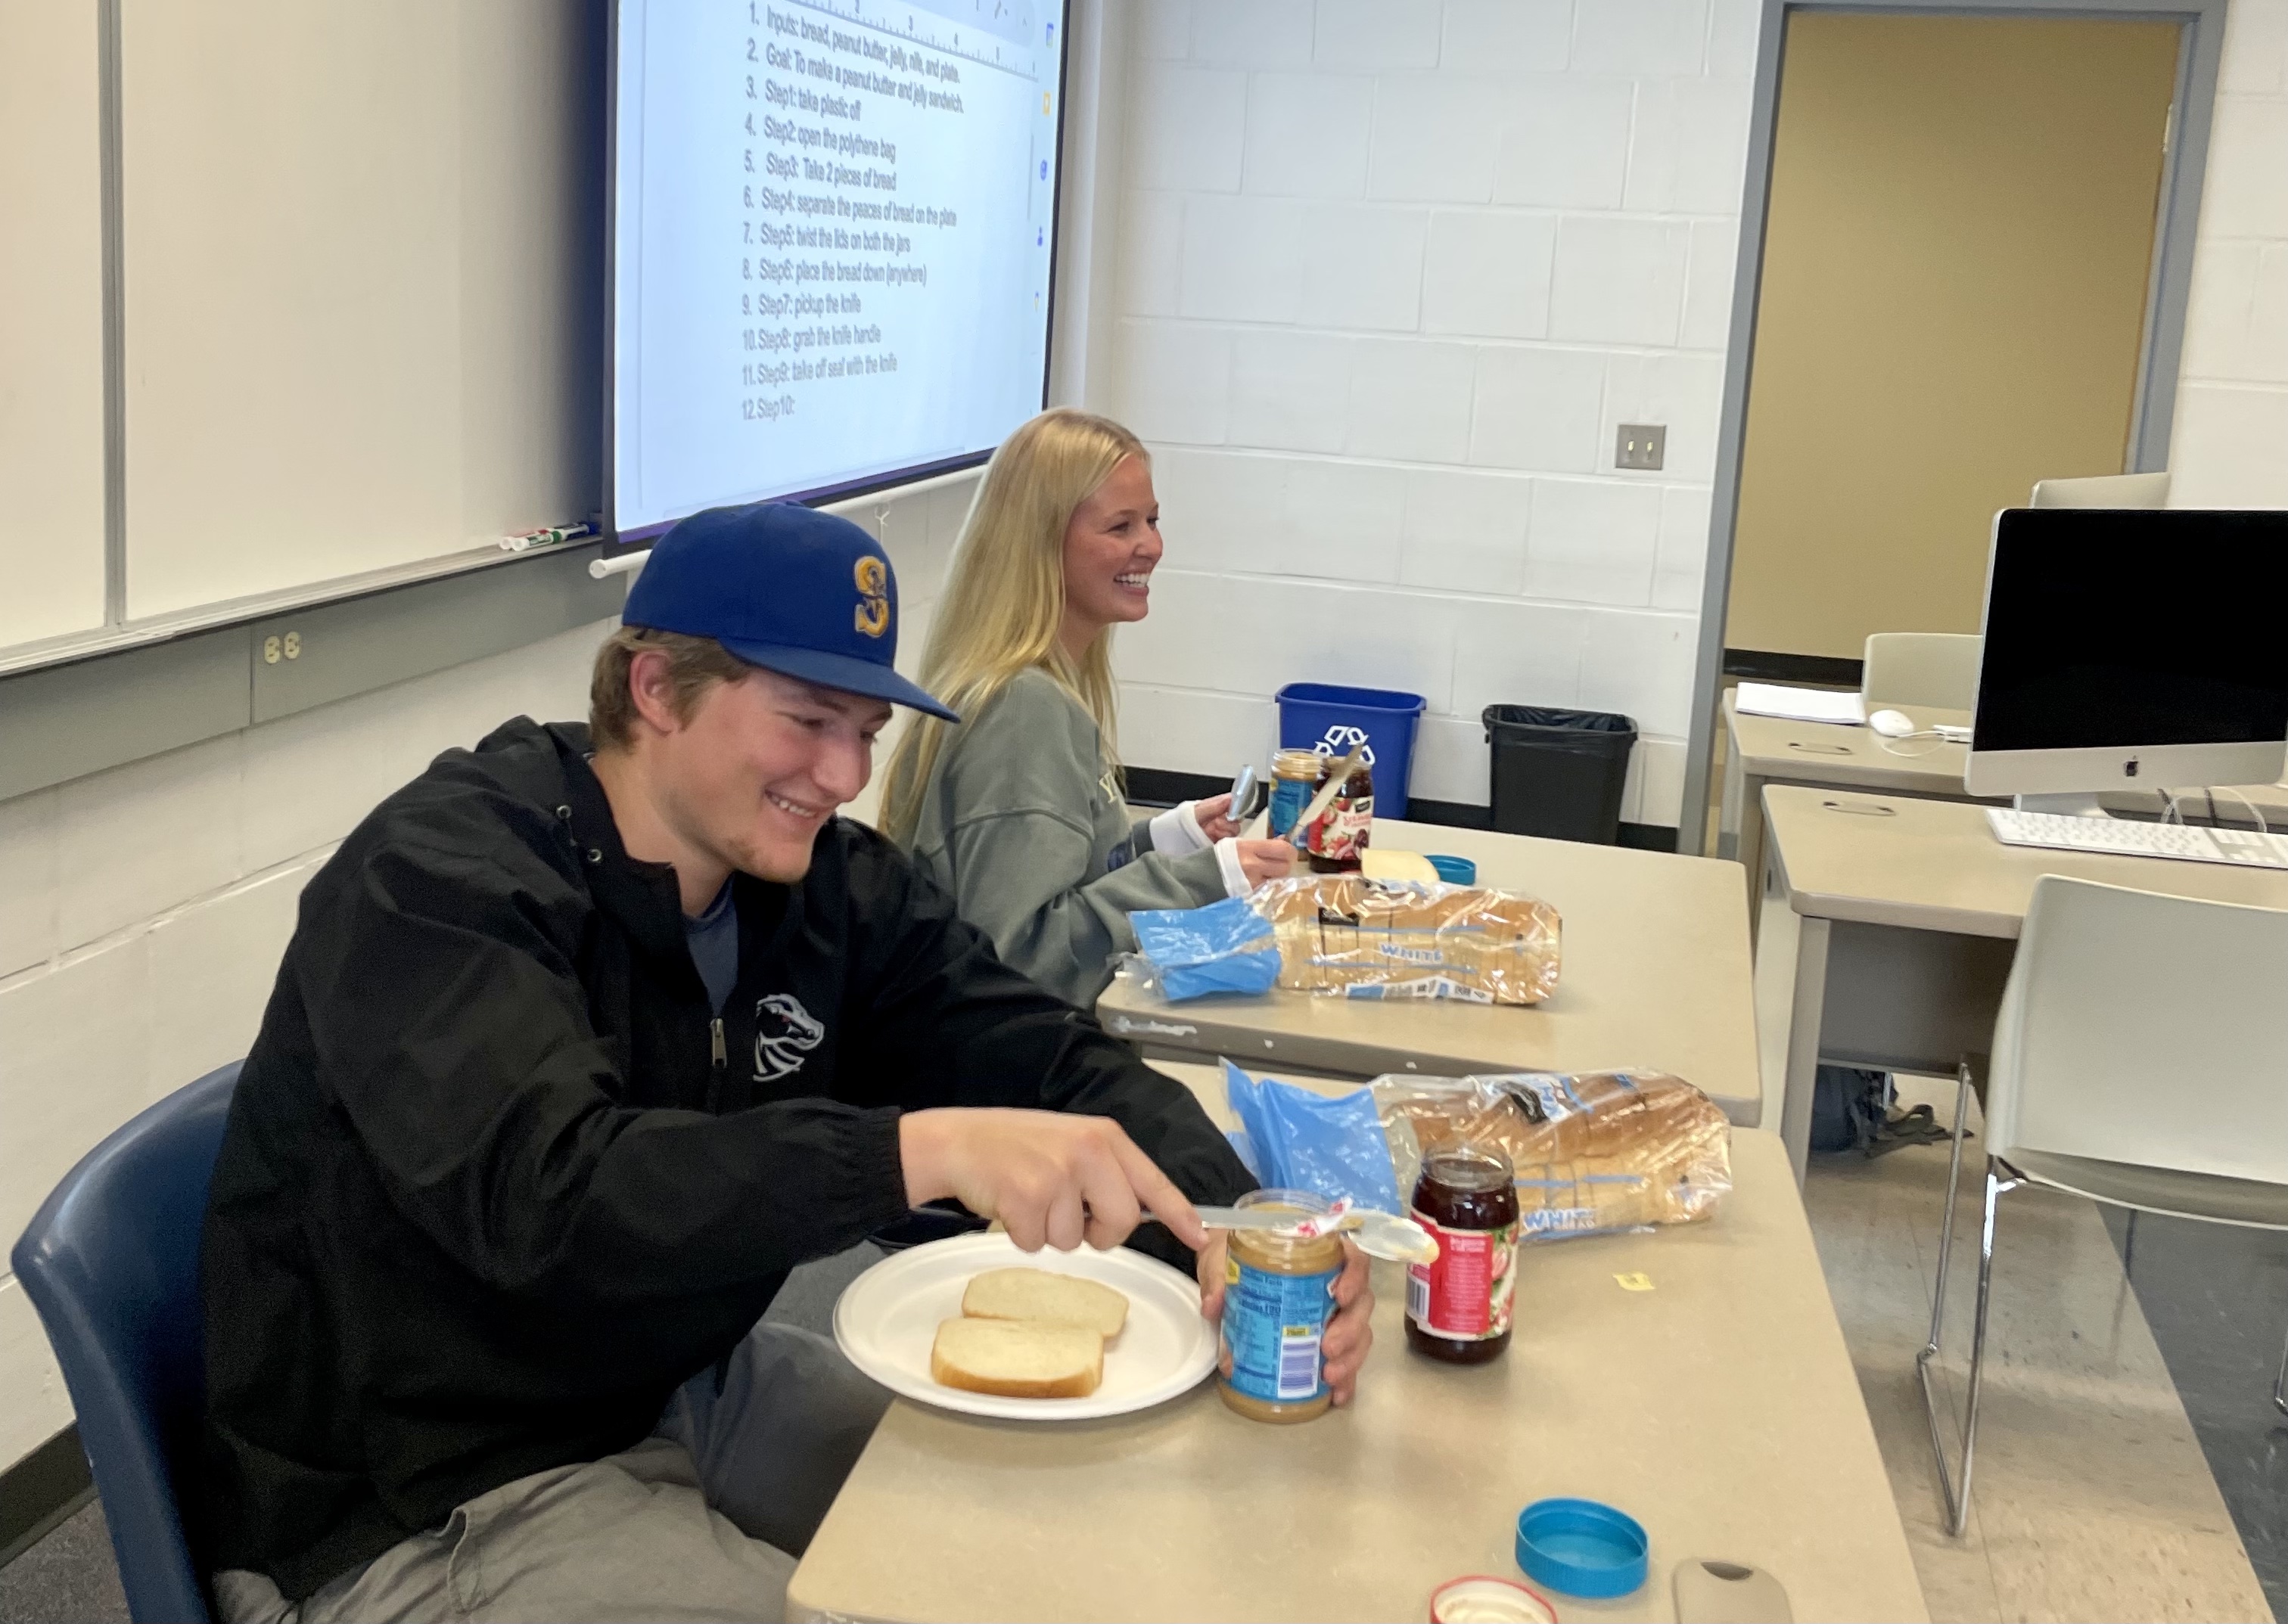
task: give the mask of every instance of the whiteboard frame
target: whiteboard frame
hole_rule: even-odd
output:
[[[123,623],[127,612],[127,543],[124,501],[126,484],[125,450],[124,289],[122,72],[120,0],[99,0],[99,212],[101,231],[101,355],[103,406],[104,616],[107,628]]]
[[[437,560],[361,578],[346,597],[338,582],[322,590],[274,594],[185,614],[165,623],[119,629],[110,641],[0,669],[0,801],[514,648],[618,614],[624,583],[592,580],[585,567],[597,551],[592,542],[513,555],[491,548],[489,558]],[[271,659],[266,646],[298,632],[297,657]]]
[[[334,601],[367,598],[444,578],[537,560],[538,555],[509,553],[489,542],[398,565],[131,619],[128,615],[129,554],[127,524],[124,131],[122,0],[96,0],[99,221],[101,234],[101,341],[103,464],[104,623],[58,635],[0,646],[0,685],[36,670],[86,664],[177,639],[197,638],[214,630]],[[600,9],[599,24],[608,27],[616,12],[611,0],[578,0]],[[0,689],[0,702],[28,702],[19,684]],[[4,788],[18,775],[0,771],[0,800],[17,791]]]
[[[364,598],[440,579],[538,560],[542,551],[514,553],[490,543],[453,553],[305,586],[235,598],[136,621],[0,648],[0,681],[36,669],[83,661],[267,616],[340,600]]]

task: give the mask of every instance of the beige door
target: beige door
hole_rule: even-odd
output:
[[[2026,501],[2036,479],[2122,471],[2128,443],[2179,37],[2176,24],[2100,20],[1796,12],[1785,42],[1726,638],[1727,648],[1856,659],[1872,630],[1977,630],[1992,512]]]

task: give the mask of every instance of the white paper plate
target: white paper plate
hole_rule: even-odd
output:
[[[1201,1316],[1196,1282],[1169,1266],[1129,1249],[1023,1252],[1002,1232],[956,1236],[889,1256],[847,1286],[835,1307],[834,1329],[838,1346],[862,1371],[901,1396],[949,1411],[1020,1421],[1069,1421],[1117,1415],[1156,1405],[1188,1390],[1215,1368],[1219,1351],[1216,1330]],[[1022,1265],[1097,1280],[1125,1293],[1131,1303],[1123,1333],[1106,1345],[1101,1384],[1087,1398],[1031,1399],[976,1393],[940,1385],[930,1374],[930,1354],[939,1323],[957,1316],[968,1280],[987,1269]]]

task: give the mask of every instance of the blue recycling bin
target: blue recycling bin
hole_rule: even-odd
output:
[[[1426,702],[1421,696],[1401,692],[1331,685],[1292,683],[1277,691],[1282,749],[1312,749],[1324,755],[1345,756],[1362,740],[1367,746],[1363,759],[1372,773],[1377,817],[1404,819],[1408,807],[1408,786],[1415,735]]]

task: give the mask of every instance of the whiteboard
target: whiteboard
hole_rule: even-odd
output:
[[[0,647],[91,630],[104,620],[104,467],[98,0],[0,0],[0,557],[7,574],[0,595]]]
[[[435,558],[538,526],[585,518],[598,503],[600,450],[602,57],[600,8],[558,0],[123,0],[121,22],[126,604],[130,622]]]

